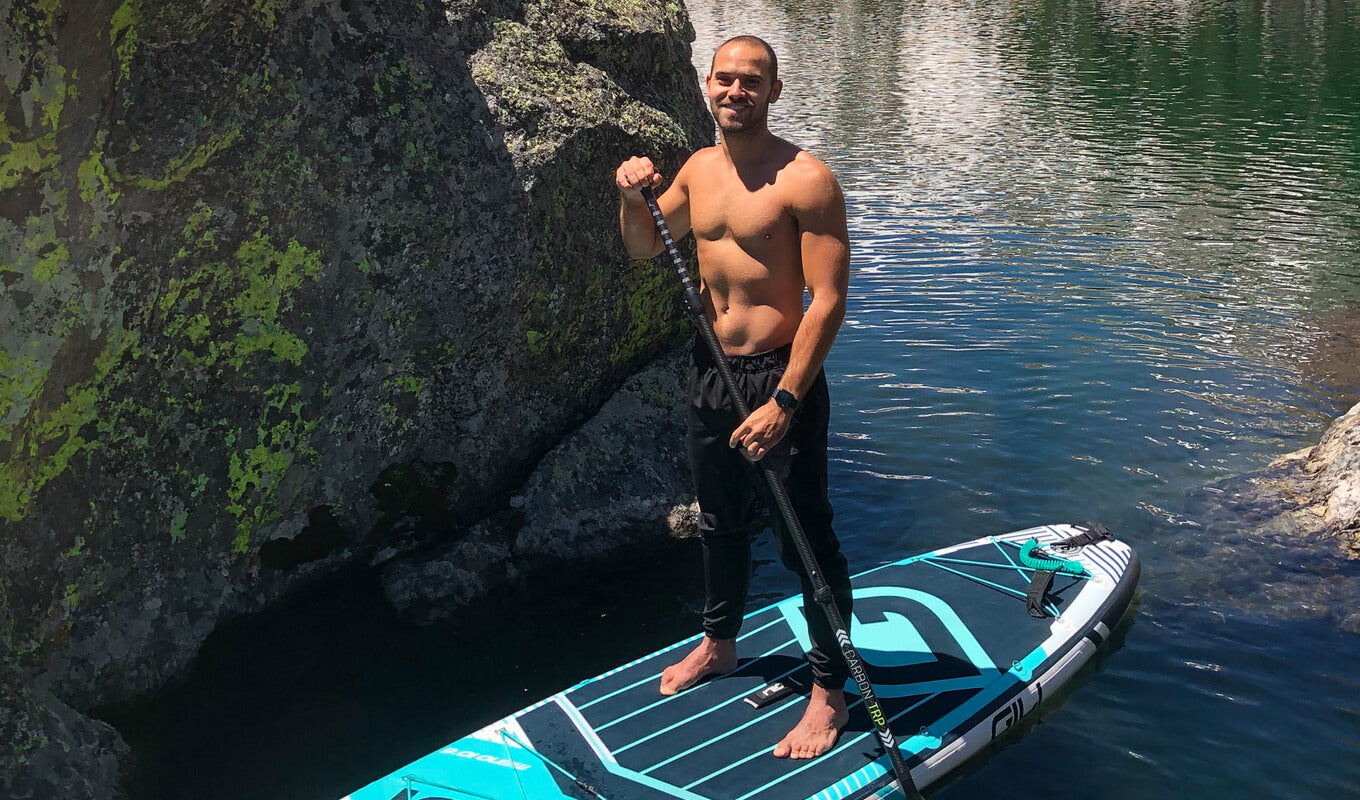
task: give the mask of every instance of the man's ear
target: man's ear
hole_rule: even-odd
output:
[[[781,93],[783,85],[782,80],[776,79],[772,85],[770,96],[767,102],[772,103],[776,102]]]

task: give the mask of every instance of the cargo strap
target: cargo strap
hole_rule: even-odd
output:
[[[1055,573],[1053,570],[1042,569],[1034,571],[1026,596],[1026,606],[1029,616],[1040,619],[1050,616],[1044,606],[1045,596],[1051,587]]]

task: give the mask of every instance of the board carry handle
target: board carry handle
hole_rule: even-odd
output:
[[[832,591],[822,575],[822,571],[790,502],[786,489],[770,466],[762,459],[754,462],[768,484],[814,589],[814,598],[825,614],[861,696],[867,713],[886,752],[902,791],[909,800],[923,800],[889,726],[886,713],[878,702],[864,664],[852,643],[845,623],[835,605]],[[651,188],[643,186],[641,192],[682,285],[686,305],[717,367],[724,385],[740,418],[745,419],[751,412],[737,390],[733,373],[704,309],[700,295],[676,246]]]

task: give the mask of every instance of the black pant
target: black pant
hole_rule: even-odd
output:
[[[740,421],[707,347],[696,337],[688,377],[688,451],[699,506],[705,575],[704,631],[714,639],[734,639],[742,624],[751,571],[751,538],[759,532],[756,505],[757,496],[768,510],[781,562],[800,576],[812,648],[809,657],[815,683],[826,689],[841,689],[849,672],[826,616],[814,599],[812,585],[773,496],[759,469],[727,443]],[[852,607],[848,565],[831,525],[833,513],[827,497],[827,443],[829,396],[824,373],[819,373],[782,441],[762,458],[782,480],[841,616],[849,627]],[[753,356],[727,356],[740,392],[751,411],[767,403],[787,367],[791,346],[786,347]]]

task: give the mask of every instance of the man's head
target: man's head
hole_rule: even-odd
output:
[[[777,57],[769,44],[758,37],[743,35],[727,40],[715,51],[709,74],[705,81],[712,114],[724,134],[766,130],[768,105],[776,101],[782,88],[782,82],[777,79]]]

